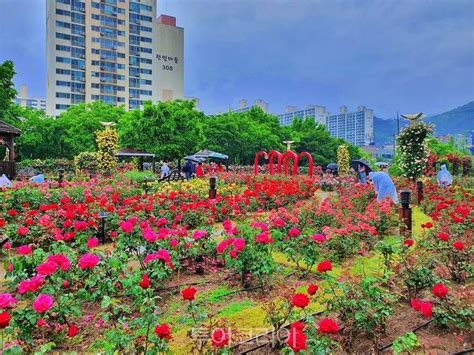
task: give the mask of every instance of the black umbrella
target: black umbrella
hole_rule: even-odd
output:
[[[352,168],[356,171],[358,171],[359,165],[360,164],[365,166],[366,172],[367,174],[372,171],[371,167],[369,165],[366,161],[362,160],[352,160],[351,165]]]
[[[335,163],[331,163],[327,165],[327,169],[332,170],[338,170],[338,165]]]

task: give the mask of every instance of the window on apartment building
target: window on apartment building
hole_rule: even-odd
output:
[[[56,104],[56,109],[61,110],[67,110],[70,105],[62,104]]]
[[[57,15],[70,16],[71,16],[71,12],[66,10],[60,9],[56,9],[56,11],[55,11]]]
[[[62,45],[56,45],[56,50],[61,51],[69,52],[71,51],[71,47]]]
[[[85,15],[80,13],[76,13],[72,12],[71,15],[71,22],[82,24],[85,24]]]
[[[66,75],[70,75],[71,74],[71,70],[66,69],[56,68],[56,74]]]

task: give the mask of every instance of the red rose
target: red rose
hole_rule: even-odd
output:
[[[307,291],[309,295],[313,295],[317,292],[319,288],[318,286],[314,284],[310,284],[307,289]]]
[[[443,241],[448,241],[449,239],[449,235],[447,233],[443,232],[439,232],[438,234],[438,238]]]
[[[409,239],[408,239],[404,241],[404,245],[408,247],[409,247],[413,246],[414,242],[413,240]]]
[[[68,337],[72,337],[76,336],[79,332],[79,330],[77,326],[73,324],[71,324],[68,329],[67,335]]]
[[[289,229],[288,235],[291,237],[298,237],[300,234],[300,230],[297,228],[293,227]]]
[[[0,313],[0,329],[4,329],[5,328],[9,325],[11,318],[10,314],[6,311],[4,311]]]
[[[213,330],[211,337],[213,347],[219,348],[223,347],[229,344],[229,336],[225,331],[224,329],[220,328]]]
[[[322,333],[336,333],[339,331],[339,327],[337,323],[333,320],[329,318],[325,318],[327,319],[323,319],[318,322],[318,331]]]
[[[18,228],[17,233],[21,236],[25,236],[29,233],[29,229],[27,227],[23,226],[22,226]]]
[[[464,243],[460,241],[457,241],[453,243],[453,246],[456,250],[460,251],[464,250]]]
[[[301,293],[298,293],[294,295],[292,301],[293,306],[300,308],[304,308],[309,304],[310,300],[305,294]]]
[[[289,347],[296,353],[300,352],[299,351],[307,349],[307,347],[306,342],[307,338],[303,331],[297,327],[295,327],[291,326],[286,342]]]
[[[432,291],[435,296],[441,299],[445,298],[448,292],[448,288],[443,284],[442,283],[438,283],[433,286]]]
[[[171,331],[168,325],[169,324],[163,323],[165,324],[157,325],[155,328],[155,332],[158,337],[162,339],[166,339],[168,340],[172,338],[171,333]]]
[[[416,311],[420,311],[421,303],[418,299],[411,299],[411,307]]]
[[[187,300],[192,301],[195,299],[195,295],[197,291],[194,287],[189,287],[187,288],[182,290],[181,292],[183,300]]]
[[[422,225],[423,228],[430,229],[433,227],[433,223],[429,222],[425,223],[427,224]]]
[[[139,283],[140,287],[144,289],[146,289],[150,287],[150,280],[147,274],[143,274],[142,277],[141,281]]]
[[[430,318],[432,315],[432,304],[428,302],[422,302],[420,305],[420,311],[424,317]]]
[[[322,272],[331,271],[332,269],[332,265],[330,261],[329,260],[325,260],[321,262],[317,265],[317,270],[322,273]]]

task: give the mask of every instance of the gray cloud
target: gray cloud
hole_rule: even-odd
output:
[[[353,107],[363,103],[372,108],[382,117],[392,117],[396,110],[435,113],[460,105],[474,98],[474,1],[448,0],[360,0],[356,1],[316,0],[158,0],[159,12],[177,16],[178,25],[185,27],[185,86],[187,95],[200,97],[205,112],[222,111],[242,97],[249,99],[262,98],[269,102],[272,111],[280,112],[286,104],[304,105],[313,103],[326,105],[333,112],[343,103]],[[44,44],[45,8],[43,0],[0,0],[0,23],[6,24],[0,35],[0,59],[11,57],[17,61],[18,80],[25,81],[37,95],[45,95]]]

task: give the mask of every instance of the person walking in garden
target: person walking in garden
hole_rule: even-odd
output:
[[[193,168],[192,164],[188,159],[183,166],[182,169],[182,170],[185,175],[186,180],[189,181],[191,177]]]
[[[453,178],[449,171],[448,172],[447,168],[445,164],[442,164],[440,170],[437,175],[437,181],[439,186],[442,187],[447,187],[451,185],[453,180]]]
[[[398,204],[398,197],[396,188],[391,178],[388,173],[384,172],[370,172],[369,177],[374,185],[374,189],[377,195],[377,200],[378,202],[382,201],[386,196],[390,197],[392,201],[396,204]]]
[[[360,162],[358,164],[358,172],[359,182],[364,185],[368,184],[367,183],[367,177],[368,171],[367,173],[366,165]]]
[[[160,169],[161,173],[161,179],[163,179],[163,178],[168,176],[170,171],[170,170],[166,162],[163,162],[163,163]]]

